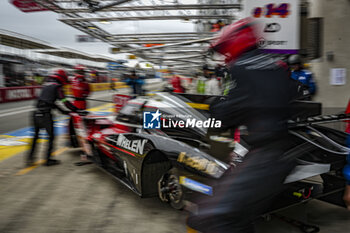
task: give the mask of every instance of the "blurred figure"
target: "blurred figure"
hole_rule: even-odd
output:
[[[213,74],[215,73],[211,74],[209,79],[206,83],[206,94],[209,95],[221,95],[220,83],[215,74]]]
[[[211,30],[209,31],[213,32],[217,32],[221,30],[225,25],[222,21],[223,20],[218,20],[216,23],[212,24]]]
[[[63,90],[63,85],[67,83],[68,78],[66,74],[63,70],[59,70],[53,75],[49,76],[46,82],[43,86],[40,96],[36,104],[36,110],[33,115],[34,127],[34,136],[30,151],[27,158],[27,166],[32,166],[35,161],[34,154],[40,129],[45,129],[49,137],[49,143],[46,156],[46,163],[45,165],[49,166],[59,164],[59,160],[52,159],[51,154],[53,150],[54,136],[54,129],[53,118],[51,112],[54,109],[58,109],[61,113],[65,114],[69,114],[69,112],[61,108],[56,104],[56,100],[60,100],[64,105],[72,111],[77,111],[78,109],[66,99]]]
[[[347,182],[344,195],[343,198],[347,207],[348,210],[350,210],[350,152],[347,157],[347,163],[348,163],[345,167],[343,172]],[[346,131],[344,132],[348,133],[346,144],[350,149],[350,121],[348,121],[347,124]],[[346,114],[350,114],[350,100],[349,100],[347,108],[345,112]]]
[[[283,156],[284,151],[283,146],[286,140],[288,131],[287,126],[289,95],[289,78],[287,70],[280,65],[281,61],[270,54],[261,54],[256,45],[257,37],[255,33],[254,22],[248,17],[224,28],[219,36],[211,46],[213,50],[225,55],[230,74],[237,84],[230,89],[226,100],[219,99],[210,106],[211,117],[221,120],[223,125],[232,129],[236,129],[240,126],[246,126],[249,135],[241,137],[249,146],[249,152],[243,156],[243,160],[239,163],[235,162],[236,166],[226,172],[214,186],[215,196],[200,199],[197,213],[190,216],[187,222],[189,227],[204,233],[219,233],[223,232],[238,233],[251,233],[255,232],[253,223],[258,216],[266,211],[273,197],[281,191],[285,177],[290,173],[294,166],[294,162],[286,160]]]
[[[133,93],[135,95],[141,95],[143,94],[143,90],[142,87],[144,83],[144,81],[139,77],[137,75],[135,70],[134,69],[131,73],[131,74],[128,79],[126,79],[125,83],[130,86],[132,87]]]
[[[186,92],[190,94],[196,94],[197,92],[197,84],[199,76],[199,75],[200,74],[196,73],[195,72],[194,77],[191,77],[190,81],[189,81],[187,86],[186,87]]]
[[[315,94],[316,90],[316,85],[311,72],[305,69],[303,69],[303,66],[299,55],[296,54],[292,55],[288,58],[288,63],[290,67],[291,71],[291,78],[295,80],[300,82],[307,87],[308,90],[310,95],[312,96]]]
[[[210,70],[208,66],[208,65],[205,64],[203,67],[203,77],[201,74],[197,80],[197,93],[200,94],[206,94],[206,83],[207,81],[210,77]]]
[[[171,82],[173,88],[173,92],[178,93],[185,93],[185,88],[182,86],[181,79],[179,76],[174,74],[172,79]]]
[[[85,77],[85,67],[81,65],[78,65],[74,67],[75,71],[75,75],[72,81],[72,92],[75,99],[74,104],[78,109],[85,110],[87,107],[87,103],[86,98],[89,96],[90,92],[89,84]]]
[[[44,77],[40,75],[38,74],[40,73],[34,73],[34,77],[33,78],[36,83],[36,85],[42,85],[44,80]]]

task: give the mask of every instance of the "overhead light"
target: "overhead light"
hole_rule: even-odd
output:
[[[89,26],[86,28],[93,30],[97,29],[97,27],[93,26]]]
[[[111,24],[111,22],[106,20],[100,20],[99,22],[102,24]]]

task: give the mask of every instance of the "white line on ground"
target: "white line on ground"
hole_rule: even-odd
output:
[[[28,108],[30,109],[25,109],[23,110],[10,112],[2,114],[0,114],[0,118],[3,117],[17,114],[27,112],[32,111],[35,109],[32,107]]]
[[[32,106],[26,106],[22,107],[19,107],[6,109],[4,110],[0,110],[0,114],[1,114],[14,111],[24,109],[31,109],[34,107]]]

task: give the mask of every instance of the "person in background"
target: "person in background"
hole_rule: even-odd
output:
[[[178,93],[185,93],[185,89],[182,84],[181,79],[178,75],[174,74],[172,79],[171,82],[173,88],[173,92]]]
[[[310,95],[313,96],[316,92],[316,85],[312,74],[313,73],[308,70],[304,69],[299,55],[297,54],[293,54],[295,55],[291,55],[288,59],[288,63],[290,67],[291,73],[291,78],[302,83],[304,85],[305,85],[308,90]]]
[[[40,129],[44,128],[49,136],[49,144],[47,149],[46,160],[45,166],[58,165],[60,161],[51,158],[52,153],[53,149],[54,137],[54,126],[52,113],[51,113],[53,109],[58,109],[61,113],[65,114],[69,114],[69,111],[64,110],[56,104],[56,101],[59,100],[69,109],[75,112],[79,112],[79,109],[69,102],[66,98],[63,91],[63,85],[67,84],[68,79],[66,73],[62,70],[58,70],[60,71],[56,71],[54,75],[49,76],[47,80],[44,84],[40,95],[36,103],[36,109],[33,116],[34,126],[34,136],[30,151],[27,157],[26,163],[28,167],[34,165],[35,159],[34,154]]]
[[[207,81],[210,77],[210,70],[207,64],[203,65],[203,75],[199,76],[199,78],[197,80],[197,93],[200,94],[206,94],[206,83]]]
[[[209,80],[206,83],[206,94],[209,95],[219,95],[223,94],[221,92],[220,83],[215,74],[216,73],[212,73],[210,76]]]
[[[85,110],[87,107],[87,103],[86,98],[89,96],[90,92],[89,84],[85,77],[85,67],[81,65],[78,65],[74,67],[75,71],[75,75],[72,81],[72,92],[75,99],[74,104],[78,109]]]
[[[131,86],[134,95],[141,95],[143,94],[143,90],[142,87],[145,81],[138,76],[137,75],[135,70],[133,70],[130,75],[125,81],[126,84],[130,86]]]
[[[33,78],[37,86],[38,85],[42,85],[43,83],[44,78],[40,75],[38,74],[40,73],[34,73],[34,77]]]
[[[186,85],[186,93],[193,94],[197,94],[197,84],[199,76],[198,72],[197,74],[196,72],[193,77],[190,78],[190,82],[189,80],[187,87]]]

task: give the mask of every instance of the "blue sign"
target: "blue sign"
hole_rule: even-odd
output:
[[[156,112],[144,112],[143,115],[143,128],[148,129],[160,129],[161,123],[160,119],[161,113],[160,114],[158,109]]]

